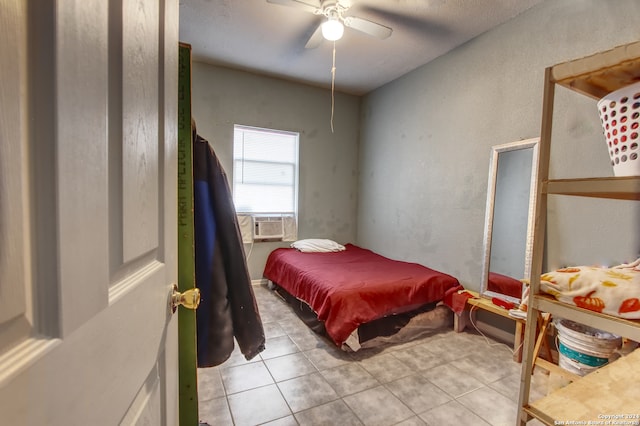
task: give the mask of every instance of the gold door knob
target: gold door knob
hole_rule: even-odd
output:
[[[193,288],[181,293],[178,290],[178,286],[175,284],[173,284],[173,291],[171,299],[172,311],[174,314],[180,304],[181,305],[188,309],[195,310],[199,306],[200,300],[200,290],[197,288]]]

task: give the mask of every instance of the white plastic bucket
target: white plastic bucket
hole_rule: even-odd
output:
[[[640,176],[640,81],[610,93],[601,99],[597,104],[609,153],[615,176]]]
[[[568,320],[563,319],[555,322],[555,326],[558,331],[558,338],[559,364],[561,368],[576,374],[583,376],[607,364],[616,354],[617,349],[621,346],[622,340],[619,336]]]

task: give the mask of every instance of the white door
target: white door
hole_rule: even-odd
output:
[[[0,425],[113,425],[122,424],[177,425],[177,317],[169,312],[170,287],[177,277],[176,242],[176,185],[178,1],[172,0],[56,0],[46,1],[0,0]]]

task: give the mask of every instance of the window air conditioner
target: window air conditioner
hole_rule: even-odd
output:
[[[277,217],[254,217],[254,240],[275,239],[282,239],[284,235],[283,218],[279,216]]]

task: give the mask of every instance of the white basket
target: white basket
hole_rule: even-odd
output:
[[[597,104],[615,176],[640,176],[640,81],[609,94],[601,99]]]

